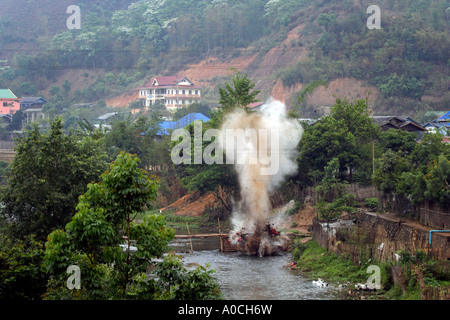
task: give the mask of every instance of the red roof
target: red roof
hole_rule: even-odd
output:
[[[163,86],[176,85],[177,81],[181,79],[177,76],[166,76],[164,77],[153,77],[150,82],[147,83],[146,86],[153,86],[152,84],[156,78],[158,85],[159,86]]]
[[[156,88],[161,87],[176,86],[178,82],[185,78],[184,76],[165,76],[161,77],[157,76],[158,77],[153,77],[149,82],[145,84],[142,88]],[[200,88],[200,87],[193,85],[189,85],[190,88]],[[159,85],[153,85],[155,79],[158,84]],[[186,78],[188,81],[192,83],[189,79]],[[179,85],[182,86],[184,85]]]

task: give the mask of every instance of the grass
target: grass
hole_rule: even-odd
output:
[[[206,229],[217,229],[217,225],[207,222],[204,216],[187,216],[175,215],[175,210],[167,210],[160,212],[157,210],[149,210],[143,214],[139,215],[135,218],[135,221],[142,221],[146,215],[159,214],[164,216],[167,226],[171,227],[177,232],[183,233],[187,233],[187,229],[186,224],[187,223],[189,227],[189,231],[192,233],[198,233]]]
[[[350,260],[326,251],[325,249],[321,248],[317,242],[313,241],[309,241],[306,243],[298,243],[294,245],[296,246],[292,254],[294,259],[297,260],[297,264],[302,270],[306,271],[310,278],[322,278],[333,284],[343,283],[348,281],[352,283],[361,282],[366,282],[368,275],[365,268],[358,267]]]
[[[396,266],[400,265],[403,273],[407,280],[405,284],[405,290],[392,282],[392,267],[391,262],[377,263],[367,261],[358,265],[354,264],[352,260],[345,256],[339,256],[320,247],[317,242],[311,240],[306,243],[294,242],[293,247],[292,256],[298,267],[310,278],[321,278],[332,284],[339,284],[347,282],[353,283],[366,283],[370,275],[367,271],[367,268],[371,263],[380,267],[382,289],[376,299],[401,300],[421,300],[421,291],[417,277],[413,270],[419,268],[423,270],[425,285],[432,287],[447,287],[450,283],[450,276],[448,272],[448,267],[446,263],[426,259],[422,254],[416,253],[416,255],[406,255],[398,262],[393,262]]]

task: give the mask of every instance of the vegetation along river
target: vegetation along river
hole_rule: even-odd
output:
[[[325,300],[338,299],[338,290],[333,287],[318,287],[313,281],[302,276],[300,272],[288,268],[291,262],[291,255],[288,253],[272,256],[259,257],[246,255],[239,252],[230,252],[224,253],[219,250],[219,240],[211,238],[192,239],[194,252],[189,253],[190,243],[185,239],[178,239],[170,244],[171,248],[178,252],[187,266],[197,264],[205,266],[209,263],[210,267],[217,271],[213,274],[221,287],[224,299],[233,300]]]

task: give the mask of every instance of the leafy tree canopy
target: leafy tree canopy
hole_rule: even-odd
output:
[[[172,240],[175,233],[173,229],[166,226],[163,216],[151,215],[145,217],[142,223],[133,222],[134,215],[145,210],[156,197],[158,181],[138,166],[139,159],[133,155],[121,153],[102,176],[99,183],[89,184],[87,192],[80,198],[76,214],[64,230],[55,230],[49,235],[45,252],[45,265],[52,274],[46,299],[183,299],[195,297],[218,297],[220,292],[208,270],[200,268],[196,271],[186,271],[179,260],[170,255],[160,263],[155,262],[154,258],[161,258],[167,247],[168,242]],[[67,290],[66,285],[66,270],[69,265],[78,265],[83,276],[80,290]],[[146,274],[149,266],[155,264],[157,277],[148,278]],[[130,240],[135,240],[136,251],[132,251]]]
[[[73,132],[67,134],[63,132],[63,125],[60,118],[56,118],[51,124],[49,132],[43,133],[36,127],[19,139],[16,148],[16,154],[10,167],[11,175],[2,197],[3,206],[1,212],[4,217],[13,224],[9,231],[16,237],[21,238],[33,234],[40,240],[45,239],[48,233],[56,228],[62,228],[74,215],[79,196],[85,192],[87,183],[96,180],[105,169],[107,165],[102,136],[95,135],[85,136]]]
[[[219,87],[219,92],[220,96],[219,103],[223,108],[228,108],[239,107],[244,108],[251,103],[259,101],[256,98],[256,97],[260,91],[258,90],[253,90],[255,83],[250,80],[247,76],[247,74],[242,75],[239,71],[232,80],[233,87],[229,84],[225,82],[225,88]]]

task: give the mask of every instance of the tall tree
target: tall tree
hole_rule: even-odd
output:
[[[260,91],[258,90],[253,90],[255,83],[250,80],[247,76],[247,74],[242,75],[239,71],[232,80],[233,87],[229,84],[225,82],[225,88],[219,87],[219,93],[220,95],[219,102],[223,108],[228,108],[239,107],[244,108],[251,103],[259,101],[256,98],[256,97]]]
[[[107,166],[102,137],[97,135],[85,136],[64,133],[62,120],[58,118],[52,122],[50,131],[42,134],[37,127],[27,133],[19,139],[16,149],[16,154],[11,165],[11,175],[2,197],[3,206],[0,213],[12,224],[11,231],[13,235],[20,238],[33,234],[40,240],[44,240],[50,231],[56,228],[62,228],[74,215],[79,196],[85,192],[87,183],[96,180]]]
[[[323,168],[327,165],[329,161],[336,157],[339,163],[339,178],[350,181],[354,170],[359,171],[365,170],[365,164],[372,160],[367,147],[377,137],[379,130],[370,117],[367,108],[366,100],[358,100],[354,102],[350,102],[338,99],[335,104],[331,109],[330,115],[323,118],[312,126],[307,127],[300,143],[299,166],[305,168],[305,172],[309,171],[311,175],[309,179],[315,178],[320,180],[323,176]]]
[[[162,215],[147,215],[142,223],[137,223],[133,221],[136,214],[141,213],[149,208],[156,197],[159,182],[146,171],[138,167],[139,157],[125,153],[121,153],[102,176],[99,183],[89,184],[87,192],[81,196],[76,213],[71,222],[67,224],[65,230],[56,230],[52,232],[46,245],[45,262],[52,275],[47,298],[52,299],[65,298],[74,299],[128,299],[185,298],[195,296],[198,289],[205,295],[213,294],[217,288],[208,271],[192,274],[186,274],[179,261],[171,255],[161,263],[154,262],[154,258],[162,258],[168,244],[173,238],[175,233],[173,229],[166,226]],[[66,270],[69,265],[78,265],[83,276],[79,292],[73,292],[65,287],[67,275]],[[157,277],[146,278],[150,266],[157,264]],[[131,250],[131,239],[136,241],[136,250]],[[126,237],[126,245],[120,248],[124,241],[123,237]]]

